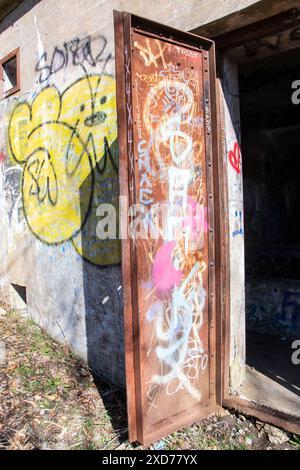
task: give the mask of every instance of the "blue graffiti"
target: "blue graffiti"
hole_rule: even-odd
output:
[[[284,291],[283,296],[281,311],[280,317],[280,321],[288,323],[295,327],[300,324],[300,293],[291,291]]]
[[[242,211],[235,210],[235,225],[236,229],[234,230],[232,234],[233,236],[234,237],[238,235],[244,235],[244,231],[242,221]]]

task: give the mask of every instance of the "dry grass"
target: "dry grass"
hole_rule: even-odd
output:
[[[0,340],[5,344],[6,361],[0,370],[0,446],[10,449],[69,449],[112,448],[120,445],[127,433],[125,410],[124,405],[117,391],[99,380],[95,381],[86,364],[79,359],[67,348],[53,340],[33,322],[25,319],[13,312],[10,312],[0,318]],[[109,408],[104,406],[104,401],[99,394],[98,387],[106,403],[110,403]],[[112,422],[119,422],[119,429],[113,429]]]
[[[127,440],[127,427],[125,405],[118,391],[92,375],[86,364],[79,359],[66,347],[53,340],[33,322],[12,311],[0,315],[0,362],[0,449],[135,449]],[[274,446],[268,441],[267,436],[256,424],[254,420],[239,417],[228,413],[226,417],[210,417],[199,425],[195,425],[167,437],[158,443],[154,444],[154,448],[173,449],[235,449],[258,448],[295,448],[299,442],[297,436],[280,446]]]

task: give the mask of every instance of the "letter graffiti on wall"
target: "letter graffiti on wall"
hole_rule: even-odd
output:
[[[71,241],[78,252],[86,259],[98,265],[119,263],[120,259],[118,240],[99,240],[96,236],[97,217],[96,212],[99,204],[109,202],[117,206],[117,153],[116,149],[117,129],[115,82],[114,78],[108,75],[87,74],[61,92],[53,85],[44,87],[31,101],[20,102],[14,107],[10,119],[8,131],[9,152],[12,159],[23,168],[22,183],[22,196],[24,213],[28,225],[37,238],[50,245]]]
[[[190,67],[181,66],[173,59],[183,54],[180,48],[160,41],[134,34],[135,60],[133,70],[133,110],[137,124],[134,128],[134,139],[136,147],[138,179],[136,185],[139,203],[143,206],[156,205],[167,205],[167,216],[163,231],[156,240],[134,240],[142,263],[138,267],[138,277],[143,280],[138,289],[140,298],[144,298],[141,316],[145,313],[144,334],[147,338],[143,347],[145,363],[151,364],[144,374],[146,407],[154,422],[159,400],[165,395],[179,410],[186,396],[197,402],[207,397],[208,371],[207,265],[208,261],[206,172],[204,137],[204,114],[201,93],[203,78],[201,56],[197,53],[184,55],[187,62],[195,61]],[[154,210],[146,220],[149,229],[156,224]]]
[[[106,66],[113,58],[112,54],[107,49],[107,41],[105,37],[100,35],[96,37],[88,36],[84,38],[74,38],[68,41],[64,42],[63,46],[56,46],[53,50],[51,54],[44,52],[40,56],[35,69],[39,74],[39,83],[45,83],[52,76],[70,65],[75,66],[79,66],[85,70],[88,67],[100,67],[100,74],[104,73]]]

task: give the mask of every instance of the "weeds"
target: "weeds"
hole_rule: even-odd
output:
[[[127,436],[126,406],[118,391],[91,374],[87,365],[65,346],[55,341],[32,320],[27,320],[14,311],[10,311],[0,318],[1,337],[4,342],[7,355],[6,362],[0,370],[0,449],[68,449],[72,450],[83,449],[131,449]],[[239,421],[238,416],[228,414],[224,417],[212,416],[198,425],[194,425],[169,435],[156,444],[157,448],[168,450],[187,449],[220,449],[241,450],[251,448],[269,448],[270,444],[265,436],[255,426],[254,420]],[[300,436],[292,435],[285,448],[300,449]]]

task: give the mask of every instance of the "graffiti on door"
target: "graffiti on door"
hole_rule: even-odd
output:
[[[204,114],[201,104],[202,70],[200,54],[192,51],[182,52],[182,48],[135,34],[134,38],[135,61],[133,72],[134,79],[133,107],[136,120],[135,135],[138,177],[136,183],[140,206],[158,205],[167,207],[167,216],[156,240],[135,240],[140,260],[138,264],[138,277],[143,280],[139,288],[139,296],[144,299],[141,314],[145,321],[145,343],[142,348],[145,353],[145,363],[151,364],[151,368],[146,368],[144,379],[146,383],[145,391],[148,413],[154,413],[163,394],[176,401],[179,410],[182,397],[188,396],[197,402],[207,396],[208,371],[207,302],[208,231],[204,131]],[[151,210],[144,222],[150,230],[158,225],[156,216]]]

